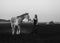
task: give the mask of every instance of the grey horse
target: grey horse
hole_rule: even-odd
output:
[[[20,34],[21,30],[19,23],[20,25],[26,17],[26,20],[27,18],[29,22],[31,20],[28,13],[25,13],[21,15],[16,17],[12,17],[10,21],[12,29],[12,34],[16,33],[15,32],[15,28],[17,31],[16,34]],[[16,27],[17,27],[18,28],[16,28]]]

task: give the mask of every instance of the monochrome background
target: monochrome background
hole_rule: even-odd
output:
[[[38,16],[38,21],[41,22],[50,22],[48,21],[60,22],[60,0],[0,0],[0,19],[7,19],[7,20],[11,18],[12,17],[19,15],[20,15],[26,12],[29,13],[30,16],[33,20],[34,15],[37,14]]]

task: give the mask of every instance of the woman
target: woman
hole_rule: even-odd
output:
[[[38,19],[36,13],[35,16],[33,20],[34,22],[33,21],[34,26],[32,32],[33,33],[35,33],[37,29],[36,28],[37,22],[38,24]]]
[[[34,20],[34,26],[36,26],[38,22],[38,19],[36,13],[35,16],[33,20]]]

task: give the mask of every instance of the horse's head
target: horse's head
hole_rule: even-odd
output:
[[[24,18],[29,18],[29,14],[28,13],[24,13],[24,14],[17,16],[17,18],[21,18],[19,17]]]
[[[25,15],[25,18],[28,19],[29,19],[29,15]]]
[[[17,16],[17,18],[21,18],[21,21],[25,19],[25,18],[28,19],[28,22],[30,18],[29,13],[25,13],[19,16]]]
[[[29,13],[22,14],[25,16],[23,17],[29,20],[30,16],[29,17]]]

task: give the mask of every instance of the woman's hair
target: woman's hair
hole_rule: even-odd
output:
[[[35,18],[37,18],[37,14],[35,14]]]

